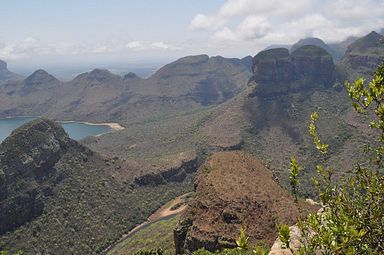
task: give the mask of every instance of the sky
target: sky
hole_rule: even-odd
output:
[[[318,37],[329,43],[342,41],[349,36],[362,36],[373,30],[380,31],[384,26],[384,0],[214,0],[0,0],[0,59],[7,61],[10,67],[17,69],[59,68],[63,66],[72,67],[90,65],[98,67],[132,65],[142,66],[168,62],[183,56],[200,54],[217,55],[228,57],[243,57],[249,55],[255,55],[261,50],[272,44],[291,44],[304,37]]]

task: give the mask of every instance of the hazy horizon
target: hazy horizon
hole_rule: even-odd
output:
[[[103,0],[65,1],[54,0],[50,1],[5,0],[1,2],[0,17],[0,58],[8,63],[10,70],[26,75],[34,70],[41,68],[60,76],[58,70],[64,72],[80,72],[95,68],[104,68],[120,70],[134,68],[158,68],[164,64],[187,55],[207,54],[211,56],[238,57],[253,55],[272,44],[291,44],[305,37],[317,37],[327,42],[336,42],[344,40],[349,36],[361,36],[373,30],[380,31],[384,26],[384,18],[382,14],[384,2],[378,0],[352,1],[338,0],[334,1],[306,0],[282,1],[274,0],[267,2],[259,0],[200,0],[190,1],[186,0],[144,1]]]

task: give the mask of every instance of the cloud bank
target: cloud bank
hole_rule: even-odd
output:
[[[89,40],[83,30],[78,37],[76,30],[60,40],[49,34],[49,30],[44,30],[40,36],[44,36],[49,42],[40,39],[32,29],[25,34],[20,33],[17,37],[23,40],[8,38],[11,42],[1,37],[0,42],[0,59],[17,61],[21,62],[25,59],[33,60],[33,57],[50,58],[65,56],[82,59],[92,56],[103,58],[105,56],[147,58],[161,57],[166,58],[197,54],[205,54],[238,57],[253,54],[272,44],[291,44],[305,37],[318,37],[327,42],[335,42],[344,40],[349,36],[361,36],[373,30],[380,31],[384,26],[384,0],[238,0],[225,0],[221,6],[217,7],[210,13],[192,13],[192,16],[185,17],[182,9],[174,11],[182,14],[163,23],[152,24],[158,33],[124,30],[108,35],[109,31],[100,30],[100,34],[97,39]],[[166,31],[178,31],[173,34]],[[29,32],[35,36],[28,36]],[[136,19],[131,22],[140,22]],[[202,9],[207,6],[202,4]]]
[[[29,36],[21,41],[14,43],[10,43],[0,42],[0,59],[13,60],[17,60],[29,58],[36,56],[69,55],[105,54],[108,54],[122,52],[135,52],[146,51],[150,52],[169,51],[178,51],[182,50],[182,47],[161,41],[134,41],[114,40],[92,44],[67,42],[47,43],[41,41],[35,38]]]
[[[318,37],[323,39],[328,42],[335,42],[344,40],[349,36],[360,36],[374,30],[378,30],[384,26],[384,1],[380,0],[292,0],[288,1],[272,0],[267,1],[261,0],[228,0],[214,13],[208,14],[200,13],[195,16],[189,26],[190,30],[195,31],[203,30],[210,34],[210,41],[218,43],[234,42],[241,43],[257,43],[261,45],[285,43],[292,43],[304,37]]]

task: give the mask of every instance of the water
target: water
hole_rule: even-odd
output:
[[[84,138],[88,136],[95,136],[112,131],[110,127],[106,125],[93,125],[77,122],[59,122],[63,127],[70,137],[75,140],[79,140]],[[2,142],[6,137],[10,135],[13,130],[30,121],[36,118],[34,117],[15,117],[11,118],[0,119],[0,142]]]

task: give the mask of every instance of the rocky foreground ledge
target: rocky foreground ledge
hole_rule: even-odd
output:
[[[275,223],[294,224],[300,215],[299,209],[292,196],[275,181],[272,172],[265,167],[262,162],[250,155],[242,152],[221,152],[213,154],[205,164],[199,168],[195,183],[196,196],[191,202],[183,215],[181,221],[174,232],[174,238],[176,249],[176,254],[184,254],[202,248],[212,251],[224,248],[231,248],[236,247],[235,241],[241,228],[245,228],[251,244],[256,244],[261,240],[271,247],[277,236]],[[306,211],[315,210],[315,207],[303,202],[298,203]]]

